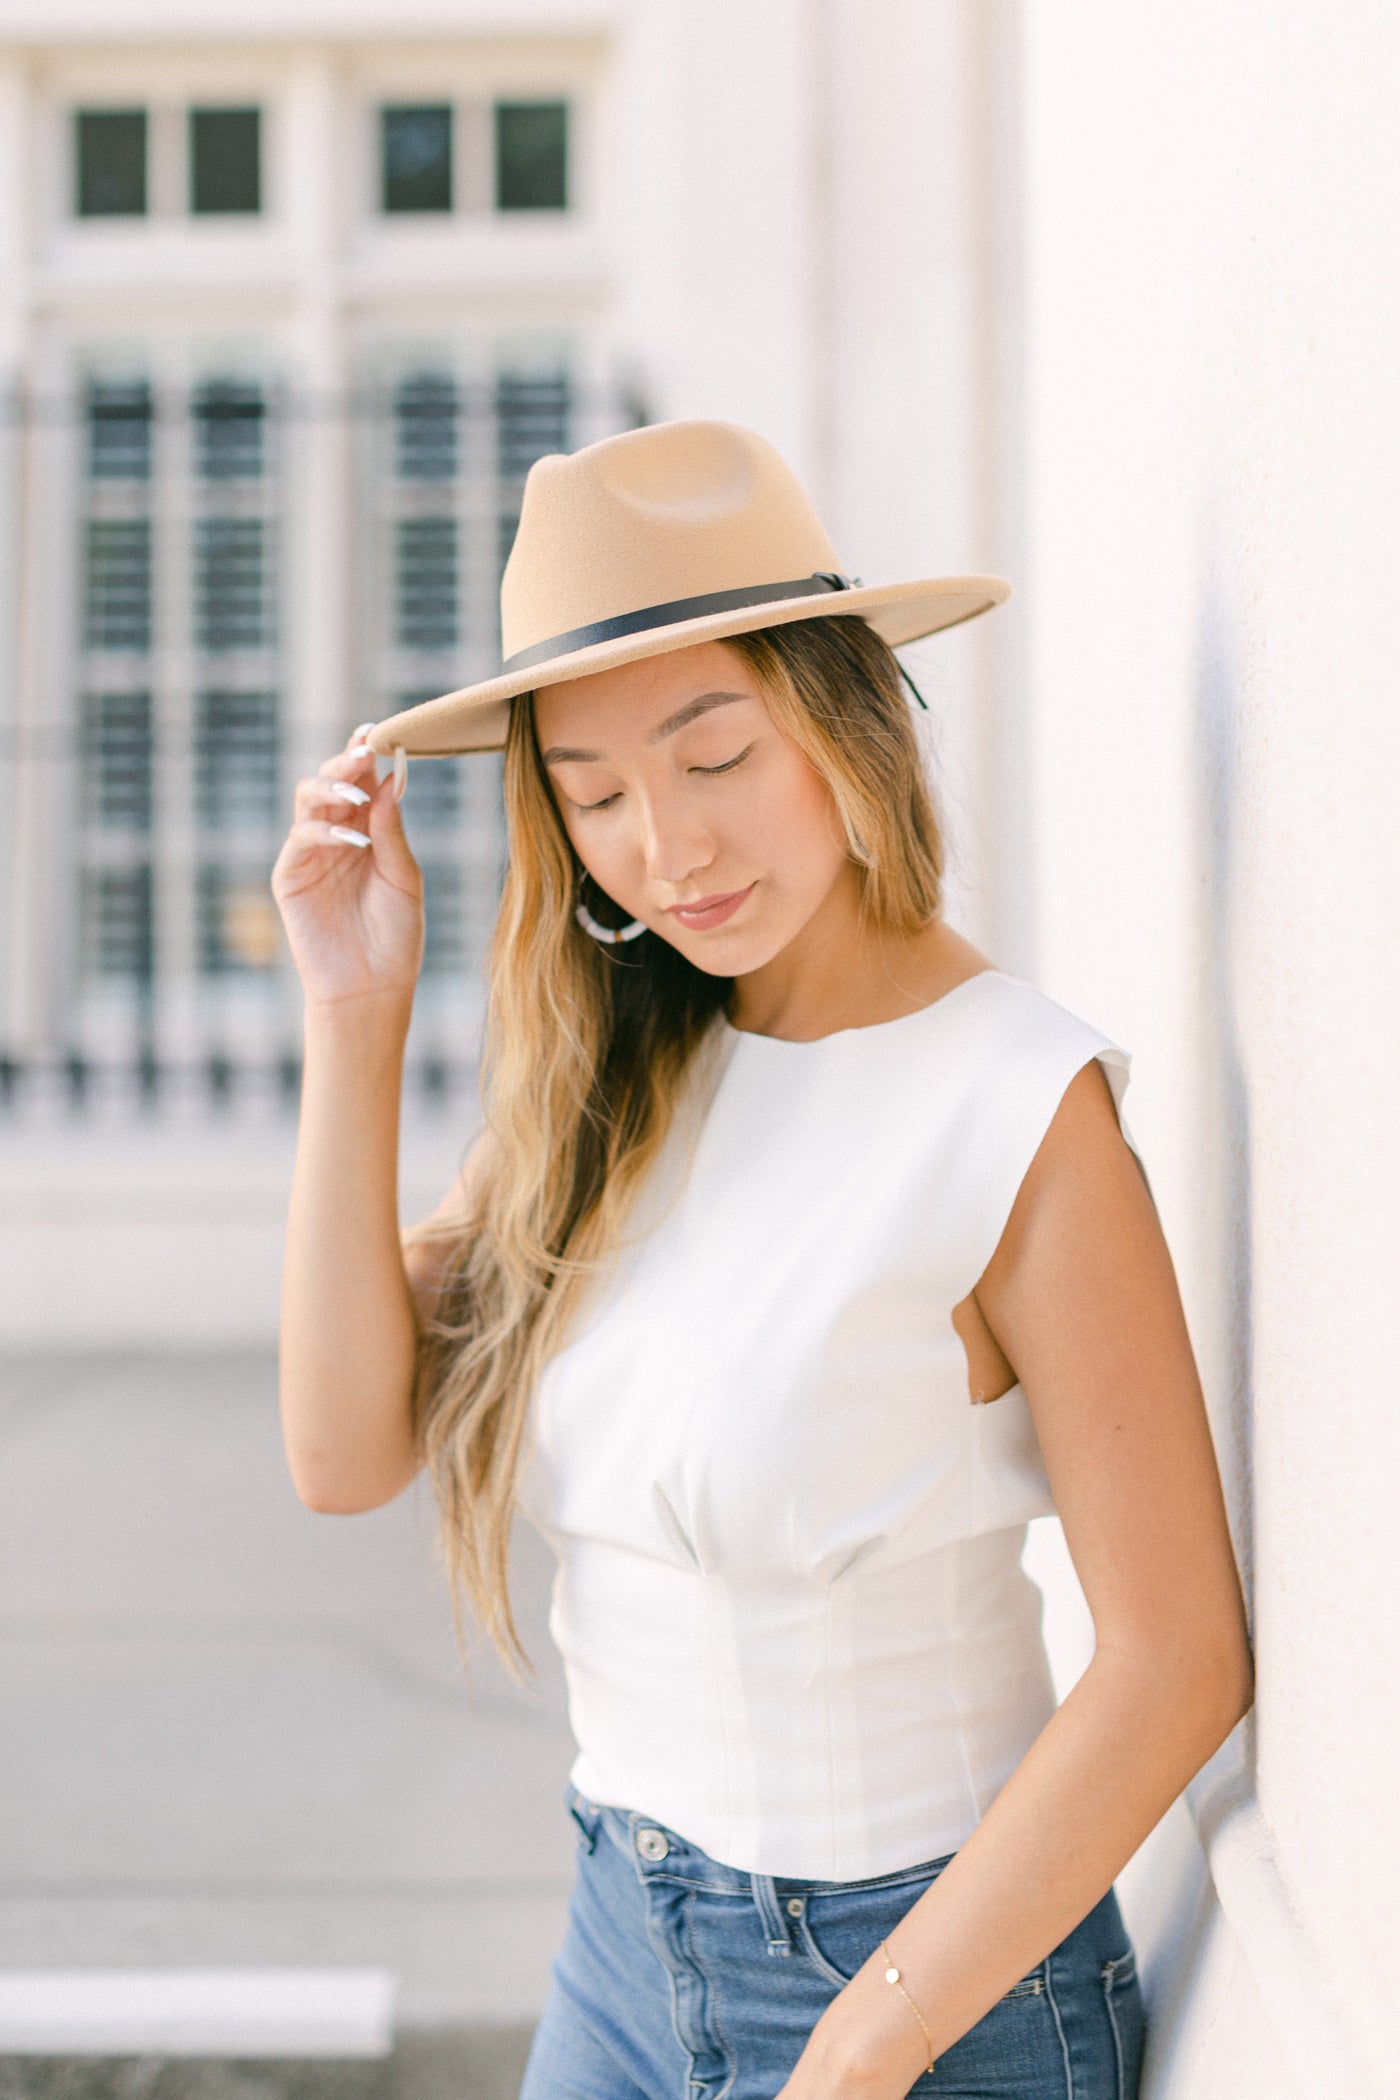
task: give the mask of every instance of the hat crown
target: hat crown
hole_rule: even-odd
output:
[[[502,644],[506,658],[580,628],[679,600],[782,582],[839,568],[838,558],[805,492],[787,464],[765,439],[739,426],[719,421],[683,420],[648,426],[604,439],[573,454],[538,459],[527,477],[518,532],[501,585]]]

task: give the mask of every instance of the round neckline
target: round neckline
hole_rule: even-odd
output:
[[[813,1049],[822,1044],[857,1036],[872,1036],[907,1025],[945,1007],[971,986],[989,978],[1005,979],[1008,974],[992,965],[968,976],[935,999],[906,1013],[881,1021],[833,1030],[814,1038],[786,1038],[759,1031],[737,1030],[724,1015],[720,1018],[726,1034],[738,1041],[765,1042],[796,1050]]]

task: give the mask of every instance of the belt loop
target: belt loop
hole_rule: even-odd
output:
[[[768,1955],[778,1957],[792,1955],[793,1945],[787,1919],[777,1897],[773,1877],[754,1873],[750,1875],[752,1895],[764,1928]]]
[[[570,1782],[565,1797],[568,1811],[581,1833],[580,1843],[585,1851],[591,1854],[596,1845],[598,1833],[598,1819],[595,1811],[590,1815],[585,1815],[584,1810],[592,1807]]]

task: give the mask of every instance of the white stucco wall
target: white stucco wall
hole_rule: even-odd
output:
[[[1400,1129],[1392,1097],[1400,1049],[1396,529],[1400,507],[1400,204],[1394,164],[1400,25],[1386,2],[1215,0],[1147,10],[1087,0],[1028,0],[1024,10],[1028,566],[1018,616],[1025,621],[1040,980],[1137,1052],[1129,1110],[1144,1145],[1189,1302],[1253,1599],[1260,1695],[1235,1778],[1199,1790],[1211,1881],[1179,1828],[1159,1853],[1150,2100],[1272,2100],[1394,2092],[1393,1981],[1400,1940],[1400,1833],[1391,1784],[1400,1718],[1400,1423],[1390,1386],[1400,1332]]]

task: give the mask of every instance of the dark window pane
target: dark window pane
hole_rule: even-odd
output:
[[[382,204],[385,212],[446,212],[452,210],[452,112],[447,105],[386,106],[381,110],[382,140]]]
[[[77,185],[76,209],[80,216],[143,215],[147,208],[146,161],[147,116],[144,110],[120,111],[80,111],[76,113]]]
[[[520,489],[531,466],[542,456],[569,450],[570,383],[564,374],[518,375],[506,373],[496,383],[497,472],[502,485],[497,523],[498,567],[503,572],[512,548],[519,521]]]
[[[214,381],[195,390],[196,471],[203,480],[222,481],[259,478],[263,470],[265,403],[262,391],[256,384],[234,381]]]
[[[430,977],[450,974],[463,968],[465,956],[465,925],[463,907],[463,876],[461,868],[455,864],[430,862],[423,865],[424,895],[424,938],[423,974]]]
[[[567,104],[560,102],[518,103],[498,103],[495,108],[496,207],[500,210],[564,209],[567,205]]]
[[[241,693],[213,690],[195,696],[195,780],[199,820],[205,830],[261,829],[276,822],[278,798],[279,725],[277,695],[269,692]]]
[[[401,646],[423,650],[447,650],[456,646],[458,639],[457,526],[452,518],[426,517],[399,520],[397,530],[397,635]]]
[[[148,984],[153,976],[154,961],[152,872],[148,864],[86,871],[82,879],[81,914],[84,975],[98,978],[122,978]]]
[[[189,115],[189,201],[193,214],[256,213],[260,211],[260,111],[256,108],[214,109],[194,108]]]
[[[405,379],[395,393],[396,458],[398,478],[411,481],[441,481],[453,479],[457,471],[457,431],[458,397],[456,384],[450,374],[420,373]]]
[[[90,520],[85,529],[84,594],[84,639],[88,648],[147,652],[151,644],[151,533],[150,520]]]
[[[198,870],[196,893],[196,921],[199,968],[206,975],[270,971],[277,966],[281,950],[277,916],[269,886],[269,870],[256,866],[205,865]]]
[[[120,693],[85,696],[82,717],[82,799],[84,823],[93,828],[143,833],[150,830],[152,811],[152,711],[149,693]]]
[[[88,463],[90,479],[148,481],[151,469],[152,396],[148,381],[117,383],[92,383],[87,390],[87,412],[89,443]]]
[[[403,806],[404,821],[411,837],[419,831],[438,831],[452,827],[458,820],[461,804],[460,759],[455,758],[423,760],[410,766]],[[433,695],[423,693],[401,701],[400,706],[410,706]]]
[[[261,519],[218,518],[197,520],[195,538],[195,580],[194,603],[196,643],[202,650],[212,653],[265,647],[270,641],[266,585],[265,525]]]
[[[532,465],[543,455],[568,451],[569,383],[565,374],[527,375],[501,374],[496,386],[498,476],[505,483],[522,483]]]

